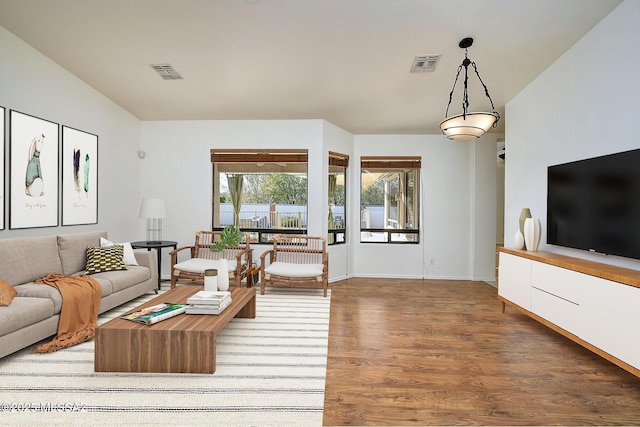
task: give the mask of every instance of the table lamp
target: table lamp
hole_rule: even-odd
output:
[[[146,235],[147,243],[152,243],[159,244],[162,240],[162,219],[168,217],[168,210],[164,199],[156,198],[143,198],[140,209],[139,216],[141,218],[146,218]]]

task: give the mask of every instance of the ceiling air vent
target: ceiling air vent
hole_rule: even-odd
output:
[[[150,66],[165,80],[174,80],[183,79],[183,77],[174,69],[172,65],[168,64],[151,64]]]
[[[422,55],[416,57],[412,65],[411,70],[412,73],[427,72],[431,72],[435,70],[438,63],[440,59],[441,55]]]

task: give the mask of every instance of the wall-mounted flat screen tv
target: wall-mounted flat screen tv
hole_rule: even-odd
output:
[[[548,167],[547,220],[547,243],[557,245],[612,255],[640,259],[640,149],[593,158]]]

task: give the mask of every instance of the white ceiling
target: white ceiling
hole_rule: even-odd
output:
[[[499,112],[504,116],[504,105],[623,0],[176,0],[0,0],[0,24],[142,120],[223,119],[324,119],[354,134],[393,133],[438,133],[457,69],[465,55],[458,42],[469,35],[476,40],[468,55],[475,62]],[[430,73],[409,73],[415,57],[424,54],[442,54],[437,70]],[[471,110],[491,110],[475,75],[469,78]],[[148,65],[169,62],[185,79],[163,81]],[[460,112],[462,90],[459,85],[454,95],[451,112]],[[503,131],[504,117],[497,131]]]

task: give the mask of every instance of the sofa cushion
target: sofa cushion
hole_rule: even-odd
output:
[[[151,271],[149,268],[141,266],[128,266],[127,271],[113,271],[97,273],[91,276],[99,281],[99,283],[106,281],[110,282],[112,292],[117,292],[143,282],[149,280],[151,277]]]
[[[93,274],[103,272],[118,270],[126,270],[127,268],[123,261],[123,245],[113,245],[115,246],[101,247],[88,246],[86,250],[87,256],[86,270],[87,274]]]
[[[139,265],[137,261],[132,247],[130,242],[116,243],[110,241],[102,237],[100,239],[100,247],[106,247],[116,245],[123,245],[123,262],[127,265]]]
[[[281,262],[274,262],[264,269],[265,274],[269,274],[288,277],[312,277],[321,276],[323,273],[323,264],[301,264]]]
[[[16,296],[9,307],[0,307],[0,337],[41,321],[48,319],[54,315],[53,307],[53,303],[50,299],[44,298],[33,298]]]
[[[17,293],[13,286],[7,283],[3,280],[0,280],[0,306],[9,306],[11,302]]]
[[[55,288],[51,286],[43,284],[38,284],[33,282],[29,282],[15,287],[17,293],[17,297],[40,298],[52,300],[54,314],[59,314],[62,306],[62,297],[59,291]]]
[[[29,282],[45,276],[50,272],[62,273],[62,267],[61,262],[58,252],[58,248],[56,236],[46,236],[42,237],[24,237],[18,238],[0,239],[0,278],[13,286]]]
[[[84,271],[87,263],[86,252],[88,246],[100,247],[100,237],[107,238],[107,232],[88,232],[69,235],[63,235],[57,236],[57,243],[59,247],[59,255],[62,268],[62,273],[70,275],[80,271]],[[43,277],[50,271],[44,273],[39,277]]]
[[[102,293],[101,294],[103,299],[106,296],[110,295],[113,293],[113,289],[112,284],[110,280],[98,277],[97,276],[101,273],[97,273],[91,276],[91,277],[97,281],[100,285],[102,289]],[[77,274],[83,274],[83,272],[81,272]]]

